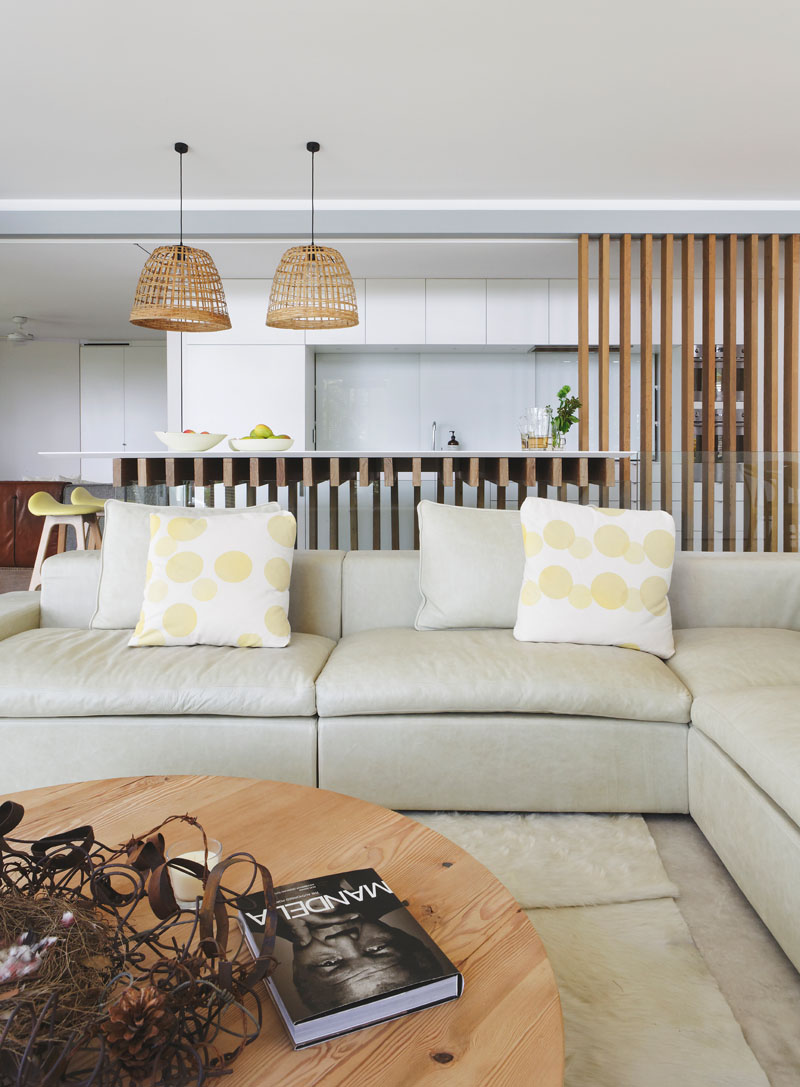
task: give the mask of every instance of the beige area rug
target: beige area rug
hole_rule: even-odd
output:
[[[565,1023],[566,1087],[769,1087],[767,1078],[751,1052],[730,1009],[693,942],[674,900],[678,889],[669,881],[645,822],[640,816],[408,813],[473,854],[505,884],[526,911],[543,940],[559,984]]]

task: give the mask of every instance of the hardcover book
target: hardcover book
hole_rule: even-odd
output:
[[[266,984],[296,1050],[340,1035],[456,998],[463,991],[463,977],[373,868],[315,878],[275,888],[278,919],[274,954],[279,963]],[[239,922],[252,954],[258,955],[267,917],[264,895],[260,892],[238,898]]]

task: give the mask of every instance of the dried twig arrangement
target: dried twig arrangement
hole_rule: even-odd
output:
[[[10,837],[25,815],[21,806],[8,800],[0,806],[0,1087],[28,1087],[63,1084],[79,1087],[124,1087],[129,1084],[186,1087],[225,1074],[242,1049],[258,1035],[261,1026],[260,983],[274,969],[275,901],[270,872],[247,853],[232,854],[213,868],[181,858],[165,860],[162,827],[175,820],[197,827],[207,855],[207,835],[193,816],[172,816],[153,829],[117,848],[101,844],[88,825],[36,840]],[[234,898],[259,884],[271,909],[260,956],[254,963],[229,920]],[[205,893],[196,911],[179,911],[169,877],[170,867],[201,878]],[[222,886],[223,873],[236,864],[246,866],[248,877],[235,893]]]

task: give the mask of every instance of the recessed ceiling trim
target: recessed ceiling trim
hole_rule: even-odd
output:
[[[469,209],[319,209],[317,217],[319,237],[344,239],[378,237],[386,239],[409,237],[435,239],[450,237],[510,239],[516,237],[574,237],[583,232],[621,234],[794,233],[800,225],[800,204],[794,202],[789,206],[744,207],[638,208],[632,205],[613,209],[530,210],[525,208]],[[0,207],[0,237],[66,237],[77,240],[95,237],[168,240],[175,239],[175,209],[172,204],[168,210],[116,210],[87,207],[77,210],[16,210]],[[309,210],[201,210],[186,208],[184,215],[184,232],[187,238],[228,239],[234,238],[295,239],[306,236]]]

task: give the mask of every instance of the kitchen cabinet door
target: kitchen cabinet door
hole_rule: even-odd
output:
[[[371,344],[425,344],[425,279],[368,279],[366,283],[365,300],[366,313],[365,342]]]
[[[310,344],[338,345],[343,344],[362,344],[366,342],[366,320],[365,279],[356,279],[354,283],[358,308],[359,324],[349,328],[314,331],[307,331],[305,335],[305,343]]]
[[[192,333],[190,339],[193,344],[211,344],[215,345],[232,344],[250,345],[265,344],[304,344],[304,331],[271,328],[266,325],[269,296],[272,284],[272,279],[230,279],[223,282],[231,325],[231,329],[215,332]]]
[[[532,346],[549,342],[549,304],[547,280],[520,279],[488,279],[487,288],[486,342],[491,345],[514,344]]]
[[[426,326],[425,343],[430,344],[486,344],[486,279],[428,279],[426,283]]]
[[[126,448],[134,451],[162,448],[153,431],[167,429],[166,354],[164,346],[155,344],[149,345],[131,345],[124,348],[124,439]]]

